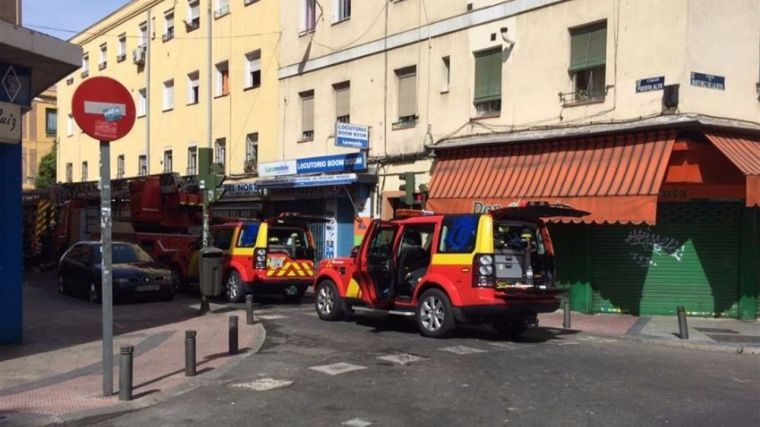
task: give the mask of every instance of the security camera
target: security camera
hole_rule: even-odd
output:
[[[514,46],[515,42],[515,41],[510,39],[508,36],[508,28],[506,27],[501,27],[500,30],[502,39],[510,48]]]

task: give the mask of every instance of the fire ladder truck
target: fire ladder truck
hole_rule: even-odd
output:
[[[158,261],[170,266],[182,284],[189,277],[197,277],[197,272],[192,271],[198,263],[194,261],[201,235],[202,221],[201,193],[196,182],[189,178],[182,178],[176,173],[162,174],[112,180],[112,233],[114,241],[126,241],[138,244]],[[44,268],[53,266],[64,251],[74,243],[85,240],[98,240],[100,236],[100,195],[97,182],[59,184],[46,191],[38,190],[25,195],[25,253],[28,262]]]

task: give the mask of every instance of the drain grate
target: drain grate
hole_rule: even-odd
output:
[[[709,337],[716,341],[723,343],[755,344],[760,345],[760,336],[754,336],[735,334],[708,334]]]
[[[705,333],[726,334],[738,334],[738,332],[730,329],[715,328],[701,327],[695,327],[694,329],[701,332]]]

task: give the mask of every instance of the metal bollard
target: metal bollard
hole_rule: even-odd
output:
[[[570,301],[568,297],[564,298],[563,307],[563,328],[566,329],[570,329],[571,327],[571,312]]]
[[[677,310],[679,329],[679,335],[680,339],[684,339],[688,340],[689,338],[687,319],[686,313],[685,311],[685,307],[679,306]]]
[[[238,316],[229,316],[229,355],[234,355],[238,353]]]
[[[253,308],[253,295],[246,295],[246,317],[247,325],[253,325],[254,323]]]
[[[119,390],[119,400],[126,401],[131,401],[133,397],[132,395],[133,377],[133,358],[134,346],[122,346],[120,354],[120,367]]]
[[[197,332],[194,330],[186,330],[185,349],[185,374],[188,378],[196,375],[196,338]]]

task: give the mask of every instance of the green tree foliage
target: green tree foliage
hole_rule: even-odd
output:
[[[48,188],[56,183],[56,146],[49,153],[42,158],[39,167],[38,174],[35,180],[35,187],[38,189]]]

